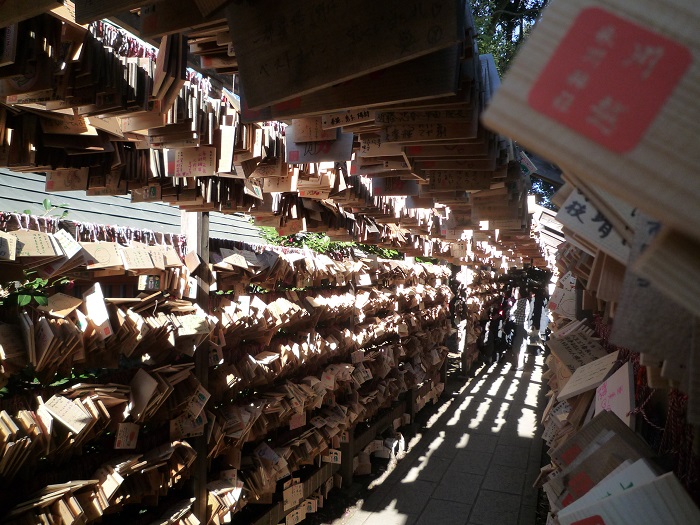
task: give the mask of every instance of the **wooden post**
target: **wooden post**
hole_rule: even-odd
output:
[[[441,368],[440,373],[440,381],[446,386],[447,378],[448,359],[446,358]],[[445,392],[445,390],[443,390],[443,395]]]
[[[343,487],[349,487],[353,481],[354,468],[355,444],[354,428],[350,428],[347,430],[348,436],[348,441],[341,444],[340,448],[341,452],[341,460],[340,473],[342,477]]]
[[[197,454],[193,469],[193,489],[195,500],[193,507],[194,516],[201,522],[206,524],[207,518],[207,490],[206,490],[208,465],[207,456],[207,444],[206,437],[209,429],[205,428],[204,436],[194,437],[194,448]],[[195,213],[182,211],[181,216],[181,232],[187,236],[187,252],[196,251],[205,266],[209,264],[209,213]],[[205,389],[208,388],[209,346],[206,341],[195,351],[195,375]],[[196,302],[206,313],[210,312],[209,282],[197,276],[197,287]],[[207,272],[202,272],[205,276]]]
[[[410,417],[410,423],[413,424],[415,423],[415,417],[417,412],[416,407],[416,400],[418,391],[418,387],[413,387],[406,392],[406,410]]]
[[[354,426],[347,429],[348,439],[347,443],[341,443],[340,449],[341,451],[341,459],[340,474],[342,478],[343,487],[348,487],[353,483],[355,446],[355,428]],[[356,280],[354,271],[351,278],[350,289],[353,295],[354,304],[356,305]],[[353,328],[357,323],[357,318],[355,314],[357,308],[353,308],[352,324]]]

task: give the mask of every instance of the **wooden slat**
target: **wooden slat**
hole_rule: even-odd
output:
[[[460,159],[438,160],[423,160],[417,161],[416,165],[424,171],[439,170],[472,170],[477,171],[492,170],[496,168],[496,158],[488,158],[486,159],[464,160]]]
[[[433,171],[430,176],[430,180],[429,189],[433,191],[437,190],[441,191],[462,190],[480,190],[489,189],[493,176],[493,172],[482,172],[478,173],[470,172],[448,171]]]
[[[59,5],[50,11],[53,16],[74,27],[83,28],[87,27],[86,25],[77,23],[75,17],[75,7],[74,2],[69,1],[65,1],[63,5]]]
[[[406,155],[411,158],[430,157],[478,157],[488,154],[489,146],[482,144],[461,144],[457,145],[440,145],[418,146],[406,146],[405,151]]]
[[[325,0],[298,0],[294,2],[279,2],[275,0],[259,0],[255,2],[236,2],[225,8],[233,42],[239,60],[242,83],[248,96],[248,106],[255,109],[281,102],[455,45],[464,39],[465,6],[463,0],[416,0],[407,6],[404,0],[360,0],[353,2],[329,2]]]
[[[402,143],[406,144],[413,143],[437,142],[447,140],[474,139],[477,135],[478,119],[470,122],[430,123],[402,124],[392,125],[386,127],[386,142],[391,143]]]
[[[474,116],[474,110],[469,106],[465,105],[463,109],[450,110],[412,111],[385,111],[377,112],[375,122],[385,125],[412,124],[417,124],[444,123],[464,121],[471,121]]]
[[[241,93],[243,122],[250,122],[290,118],[339,112],[355,108],[368,108],[380,106],[399,101],[427,100],[456,93],[458,87],[457,83],[459,52],[459,46],[454,46],[423,57],[387,68],[387,69],[347,81],[341,85],[331,87],[256,111],[250,109],[247,88]],[[242,80],[245,74],[241,67],[239,51],[236,50]]]
[[[677,231],[669,229],[664,229],[641,255],[633,265],[633,270],[643,277],[648,278],[653,284],[655,289],[663,293],[692,312],[696,316],[700,316],[700,267],[698,263],[699,243]]]
[[[597,286],[597,298],[601,300],[608,301],[617,302],[619,299],[623,283],[625,271],[625,266],[604,254],[599,254],[603,259],[603,266],[600,279]]]

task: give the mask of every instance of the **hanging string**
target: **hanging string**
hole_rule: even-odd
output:
[[[190,84],[197,85],[200,90],[204,93],[209,93],[213,90],[211,82],[209,78],[204,76],[200,73],[192,69],[187,69],[186,77]]]
[[[128,58],[149,58],[154,61],[157,56],[157,50],[151,46],[129,34],[124,30],[103,21],[95,21],[90,24],[88,29],[93,36],[107,47],[111,48],[116,55]]]
[[[638,414],[642,416],[646,423],[657,430],[663,432],[664,428],[656,424],[650,420],[645,410],[644,409],[646,405],[651,399],[656,390],[654,389],[649,389],[650,391],[644,401],[635,408],[629,411],[626,415],[629,416],[634,414]]]

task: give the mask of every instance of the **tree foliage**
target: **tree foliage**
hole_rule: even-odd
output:
[[[35,272],[25,272],[27,277],[24,281],[0,282],[0,307],[23,307],[31,304],[35,306],[44,306],[48,305],[48,296],[52,293],[71,283],[69,279],[62,277],[58,278],[51,283],[46,279],[34,277]]]
[[[285,236],[280,236],[273,227],[261,227],[261,237],[269,244],[301,248],[307,248],[317,253],[322,253],[332,256],[336,255],[341,256],[350,256],[355,249],[359,250],[365,254],[372,254],[385,259],[403,259],[404,255],[399,251],[385,248],[373,245],[369,245],[347,241],[333,241],[326,235],[322,233],[302,232],[293,235]]]
[[[480,54],[489,53],[493,54],[498,71],[502,76],[507,69],[510,62],[538,19],[548,0],[471,0],[477,34],[477,40]]]
[[[532,185],[530,190],[530,194],[536,195],[538,204],[553,211],[558,211],[557,205],[550,201],[556,190],[553,185],[537,177],[532,177]]]

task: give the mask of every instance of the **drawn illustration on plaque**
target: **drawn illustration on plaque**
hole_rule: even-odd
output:
[[[64,181],[65,187],[78,190],[85,189],[81,183],[81,179],[77,172],[71,170],[71,171],[67,172],[64,177]]]
[[[107,263],[110,259],[110,253],[107,249],[102,247],[97,247],[94,252],[93,255],[97,263]]]

